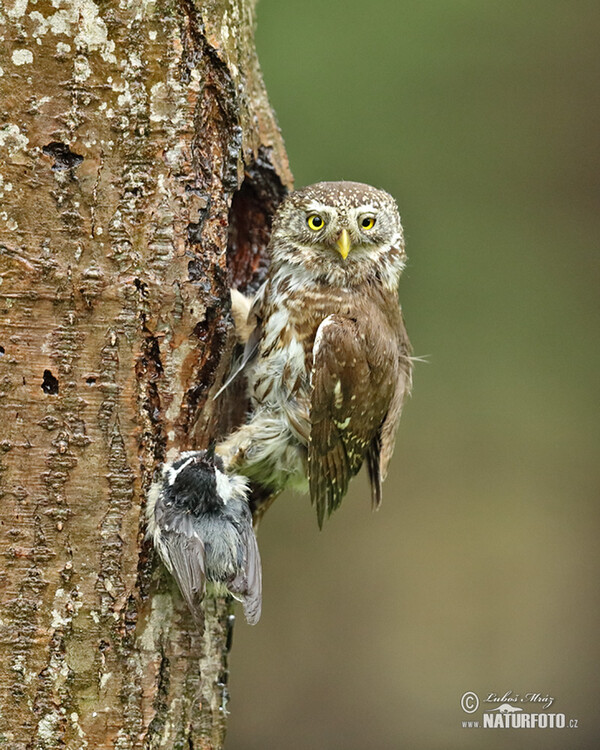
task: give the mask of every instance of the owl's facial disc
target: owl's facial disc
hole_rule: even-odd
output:
[[[305,208],[305,224],[310,230],[316,241],[325,249],[331,249],[337,251],[343,260],[347,258],[351,250],[360,243],[360,237],[348,216],[347,211],[340,211],[316,201],[312,201]],[[366,229],[370,229],[375,219],[370,219],[371,223]]]
[[[306,187],[293,193],[285,200],[274,219],[270,250],[273,273],[279,268],[284,273],[297,274],[297,283],[307,283],[308,279],[330,284],[334,286],[355,287],[368,280],[383,284],[390,289],[395,289],[404,264],[404,245],[401,225],[395,201],[386,193],[366,185],[349,182],[326,182]]]

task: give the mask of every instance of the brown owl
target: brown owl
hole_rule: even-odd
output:
[[[173,573],[197,621],[202,622],[201,602],[208,584],[218,592],[227,591],[242,602],[249,623],[258,622],[261,609],[261,568],[259,551],[253,531],[246,477],[263,487],[273,497],[288,485],[309,489],[320,523],[340,504],[350,481],[366,459],[375,509],[381,503],[381,484],[387,471],[402,407],[411,385],[411,351],[397,297],[398,282],[405,260],[402,229],[396,204],[389,194],[360,183],[326,181],[292,193],[283,203],[275,216],[270,247],[271,262],[266,282],[252,301],[233,291],[233,313],[239,335],[247,341],[243,361],[222,389],[243,369],[247,377],[253,407],[248,422],[215,447],[217,455],[201,450],[183,453],[174,462],[166,464],[150,491],[147,505],[148,533],[169,570]]]
[[[349,182],[322,182],[294,192],[282,203],[275,217],[269,249],[271,261],[267,279],[253,301],[233,292],[233,314],[242,337],[247,339],[244,358],[226,385],[242,370],[246,373],[253,408],[249,421],[216,447],[229,474],[241,473],[275,494],[287,486],[310,490],[311,500],[316,506],[319,525],[340,503],[352,478],[366,460],[372,491],[372,504],[376,509],[381,501],[381,485],[389,465],[402,406],[411,386],[411,351],[398,300],[398,282],[406,260],[401,222],[395,200],[385,192],[364,184]]]

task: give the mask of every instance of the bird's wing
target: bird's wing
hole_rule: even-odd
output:
[[[392,377],[393,388],[390,399],[388,410],[380,426],[369,447],[366,458],[371,490],[372,508],[378,510],[382,499],[382,483],[385,479],[389,463],[393,452],[397,428],[400,418],[403,404],[410,391],[412,380],[412,373],[411,346],[405,328],[400,308],[389,307],[392,312],[395,347],[389,350],[386,355],[395,359],[397,367]]]
[[[373,509],[378,509],[382,501],[382,477],[380,469],[381,441],[381,428],[372,441],[367,452],[366,461],[370,487],[371,489],[371,501]]]
[[[396,434],[404,402],[410,393],[412,385],[412,362],[411,358],[412,350],[401,313],[400,312],[399,323],[396,329],[398,333],[398,368],[395,388],[386,417],[381,427],[380,446],[377,464],[380,481],[385,480],[389,464],[394,448]],[[381,498],[376,502],[373,496],[375,508],[380,504]]]
[[[190,610],[198,623],[202,623],[203,616],[201,604],[205,590],[205,550],[203,541],[195,530],[190,515],[183,516],[180,511],[175,511],[172,507],[162,503],[155,508],[155,520],[160,532],[159,536],[155,536],[155,543],[158,538],[158,550],[166,566],[175,579]]]
[[[243,559],[241,568],[242,572],[238,574],[228,587],[233,595],[239,595],[242,601],[246,620],[252,626],[260,620],[262,601],[262,579],[260,555],[258,545],[250,521],[248,525],[244,527],[240,535],[241,549],[240,549]]]
[[[390,375],[395,373],[395,364],[382,354],[373,342],[377,337],[365,334],[366,327],[371,323],[331,314],[319,325],[313,348],[312,386],[310,419],[311,429],[308,451],[308,469],[311,499],[316,506],[319,524],[338,507],[347,489],[350,478],[358,472],[372,442],[376,437],[389,407],[391,396]]]
[[[262,334],[262,317],[261,310],[263,303],[266,286],[266,283],[261,286],[249,307],[245,326],[247,333],[244,350],[241,358],[214,397],[218,398],[239,375],[256,357],[259,349],[260,341]],[[234,313],[234,320],[237,316]]]

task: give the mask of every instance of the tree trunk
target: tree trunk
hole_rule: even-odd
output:
[[[198,633],[174,584],[145,540],[144,499],[155,470],[169,453],[205,447],[243,417],[243,397],[231,409],[209,399],[226,371],[233,342],[228,313],[230,284],[248,290],[261,280],[270,217],[291,180],[282,142],[265,94],[253,46],[254,5],[250,0],[213,0],[198,6],[191,0],[37,0],[10,0],[0,8],[0,191],[0,494],[2,498],[0,536],[0,747],[16,750],[67,748],[222,748],[227,710],[227,661],[232,619],[225,600],[209,601],[204,634]]]

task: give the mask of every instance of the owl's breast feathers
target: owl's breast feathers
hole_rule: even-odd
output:
[[[286,310],[287,324],[276,341],[275,348],[286,350],[292,340],[301,343],[304,350],[305,371],[308,376],[290,384],[288,392],[294,401],[305,402],[309,415],[307,423],[309,434],[304,436],[308,445],[308,471],[311,499],[316,504],[319,523],[339,505],[347,490],[350,479],[357,473],[366,457],[374,507],[381,503],[381,486],[392,451],[403,402],[410,389],[411,379],[410,345],[404,326],[396,293],[366,284],[350,290],[329,287],[297,289],[276,297]],[[260,356],[270,356],[269,347],[264,340]],[[267,316],[278,313],[267,303],[263,309]]]

